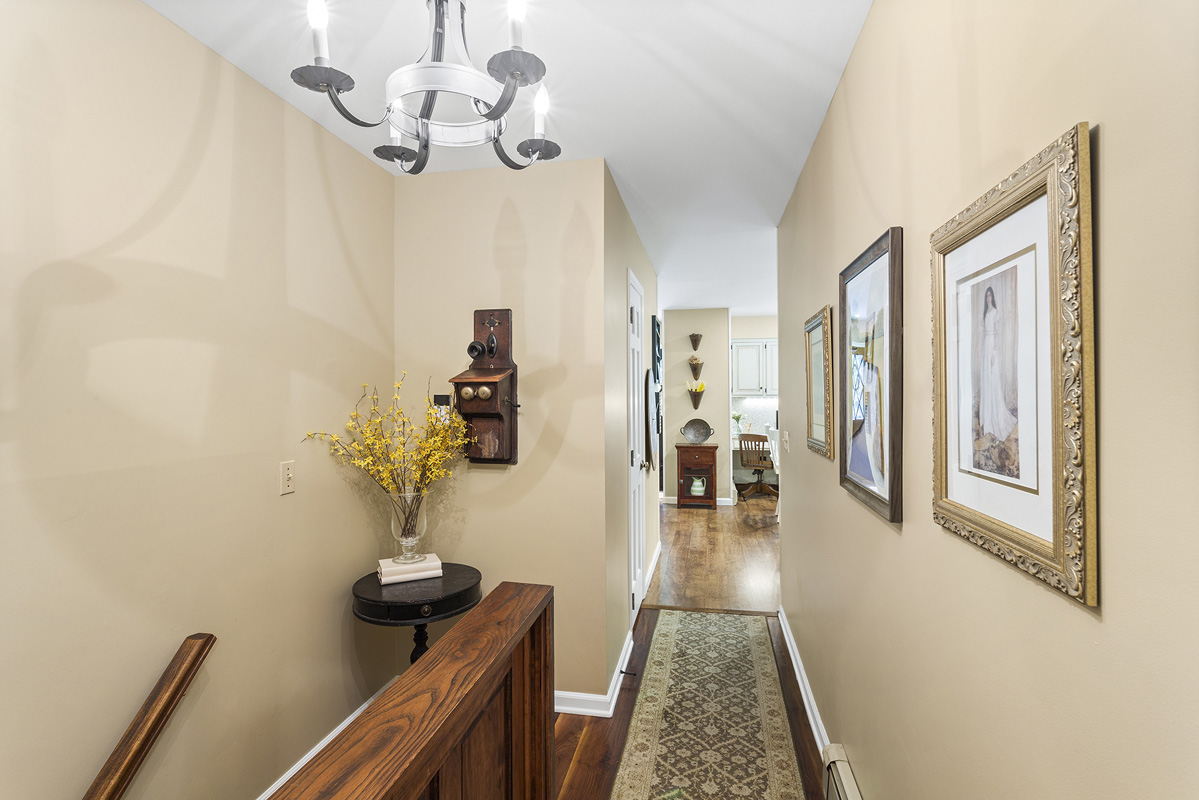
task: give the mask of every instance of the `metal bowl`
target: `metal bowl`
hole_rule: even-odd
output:
[[[705,420],[697,418],[693,418],[686,423],[680,430],[689,443],[694,444],[702,444],[715,434],[714,430]]]

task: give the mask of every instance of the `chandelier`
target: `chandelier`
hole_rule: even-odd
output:
[[[550,96],[543,84],[534,101],[534,134],[516,147],[522,161],[509,156],[500,139],[507,126],[506,116],[520,88],[541,83],[547,69],[541,59],[522,48],[525,0],[509,0],[509,49],[490,58],[486,75],[472,65],[465,38],[465,0],[427,0],[430,18],[428,47],[416,63],[396,69],[386,81],[387,108],[381,120],[374,122],[361,120],[347,109],[340,96],[354,88],[356,82],[347,74],[331,66],[328,41],[329,16],[324,0],[308,0],[308,20],[314,35],[315,63],[297,68],[290,74],[295,83],[309,90],[326,94],[340,115],[354,125],[367,128],[386,126],[390,132],[389,142],[374,149],[376,157],[396,164],[405,174],[420,174],[428,164],[431,146],[464,147],[491,145],[502,164],[517,170],[560,156],[561,147],[544,136]],[[439,121],[433,116],[442,92],[467,98],[470,113],[468,121]]]

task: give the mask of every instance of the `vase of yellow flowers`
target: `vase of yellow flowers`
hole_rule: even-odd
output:
[[[398,546],[394,562],[413,563],[425,560],[425,555],[414,552],[426,530],[424,500],[435,482],[452,476],[452,465],[462,454],[469,440],[465,421],[452,408],[436,405],[427,397],[423,424],[415,423],[399,405],[403,378],[393,386],[395,391],[388,407],[382,407],[378,391],[368,392],[367,384],[346,425],[347,435],[309,431],[306,438],[328,442],[332,453],[344,464],[360,469],[386,493],[391,511],[391,530]]]

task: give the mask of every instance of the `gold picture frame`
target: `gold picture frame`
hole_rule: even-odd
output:
[[[832,399],[832,313],[830,304],[825,306],[806,321],[804,327],[806,377],[807,381],[807,443],[808,449],[831,460],[835,459]],[[813,358],[817,353],[822,362],[814,369]],[[818,371],[820,386],[813,384]]]
[[[1088,607],[1098,606],[1095,377],[1089,134],[1088,124],[1080,122],[931,235],[934,351],[934,522],[977,545]]]

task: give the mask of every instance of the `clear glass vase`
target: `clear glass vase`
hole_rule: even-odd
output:
[[[425,496],[423,492],[388,493],[392,512],[391,527],[392,534],[397,543],[397,554],[392,560],[397,563],[416,563],[425,560],[427,556],[414,552],[426,530],[426,522],[424,504]]]

